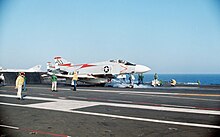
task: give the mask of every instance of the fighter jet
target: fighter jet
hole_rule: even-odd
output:
[[[112,60],[100,62],[92,63],[78,64],[74,64],[66,60],[59,56],[58,56],[54,58],[55,63],[54,67],[49,61],[47,65],[48,74],[51,75],[54,73],[59,77],[72,78],[73,76],[73,72],[77,72],[79,80],[83,82],[95,84],[104,84],[108,82],[113,78],[115,78],[115,76],[121,76],[119,75],[138,73],[143,73],[147,72],[151,70],[149,67],[142,65],[135,64],[124,60]]]

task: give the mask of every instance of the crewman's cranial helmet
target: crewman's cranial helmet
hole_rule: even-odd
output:
[[[26,74],[23,72],[19,72],[21,73],[19,74],[24,76]]]

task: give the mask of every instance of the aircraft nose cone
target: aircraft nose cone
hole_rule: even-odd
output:
[[[136,65],[135,68],[135,72],[138,73],[142,73],[147,72],[151,70],[149,67],[141,65]]]

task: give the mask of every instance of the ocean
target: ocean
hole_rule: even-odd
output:
[[[163,81],[168,82],[172,79],[174,79],[178,82],[176,83],[183,83],[187,84],[188,82],[188,84],[193,83],[197,83],[197,81],[200,81],[200,84],[203,85],[220,85],[220,74],[158,74],[158,79]],[[154,74],[144,74],[144,82],[151,82],[154,78]],[[135,76],[136,78],[137,80],[137,75]]]

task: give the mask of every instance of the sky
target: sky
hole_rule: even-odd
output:
[[[0,65],[4,68],[28,68],[40,64],[46,71],[46,63],[53,60],[54,56],[61,56],[75,64],[88,63],[108,60],[113,59],[123,59],[138,64],[146,65],[152,69],[150,73],[185,74],[220,74],[220,2],[217,0],[0,0]]]

